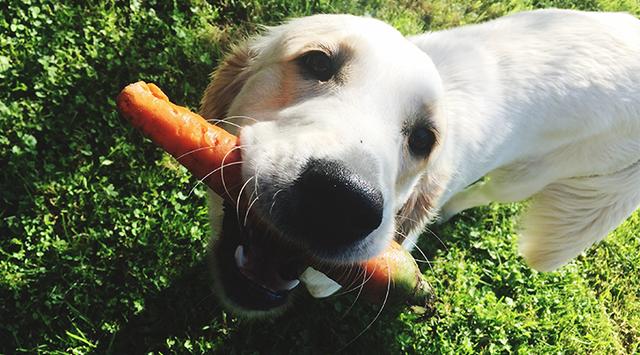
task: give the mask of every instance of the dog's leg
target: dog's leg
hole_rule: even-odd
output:
[[[457,214],[467,209],[488,204],[493,200],[489,197],[487,181],[480,181],[468,187],[451,198],[442,208],[439,214],[438,223],[444,223]]]
[[[516,164],[496,170],[487,175],[484,180],[476,183],[468,187],[464,190],[453,196],[441,209],[439,223],[443,223],[455,215],[464,210],[475,207],[489,204],[491,202],[501,202],[506,203],[520,201],[526,199],[542,189],[552,180],[549,176],[540,172],[545,170],[536,168],[537,163],[528,162],[526,163]]]
[[[519,250],[530,266],[541,271],[549,271],[561,266],[603,238],[637,209],[640,204],[640,160],[629,167],[619,172],[607,175],[589,177],[565,179],[551,184],[533,197],[532,202],[523,219]]]

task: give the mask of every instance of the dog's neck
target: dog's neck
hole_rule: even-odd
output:
[[[501,100],[500,86],[494,82],[499,79],[494,59],[474,47],[461,46],[448,50],[456,52],[440,58],[432,54],[432,58],[442,78],[444,89],[441,105],[441,111],[447,123],[447,135],[440,158],[445,162],[445,171],[440,175],[448,177],[449,181],[441,182],[445,187],[442,196],[438,202],[440,206],[455,194],[493,170],[516,159],[514,150],[507,147],[522,137],[522,132],[515,132],[521,128],[513,126],[514,123],[505,121],[501,106],[491,102]],[[437,54],[442,51],[432,51]]]

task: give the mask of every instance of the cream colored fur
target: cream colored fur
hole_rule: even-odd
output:
[[[260,176],[264,185],[271,179],[294,180],[302,162],[310,156],[327,156],[347,163],[351,168],[374,182],[383,192],[385,203],[383,224],[362,243],[345,254],[344,260],[355,260],[377,254],[398,231],[408,237],[408,248],[439,213],[443,221],[465,209],[493,202],[510,202],[533,198],[523,220],[519,250],[532,267],[549,271],[562,265],[605,236],[635,210],[640,202],[640,21],[628,14],[583,12],[563,10],[542,10],[516,14],[482,24],[405,38],[389,26],[372,19],[341,15],[321,15],[299,19],[271,29],[238,48],[217,70],[202,102],[201,112],[208,118],[246,115],[258,120],[232,120],[244,127],[239,132],[243,144],[243,177]],[[291,63],[297,56],[318,45],[334,48],[345,45],[353,53],[344,85],[329,93],[312,90],[301,81]],[[401,127],[417,109],[430,106],[433,122],[443,136],[427,160],[416,160],[408,154]],[[264,196],[268,206],[276,196]],[[485,176],[482,183],[470,185]]]

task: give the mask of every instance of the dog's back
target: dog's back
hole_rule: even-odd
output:
[[[467,134],[471,131],[480,132],[478,137],[485,137],[498,128],[487,125],[486,117],[491,116],[500,129],[513,129],[520,139],[519,146],[530,145],[532,155],[539,156],[578,139],[586,139],[605,131],[618,130],[627,132],[640,129],[640,20],[623,13],[597,13],[562,10],[540,10],[516,14],[483,24],[470,26],[414,37],[413,41],[431,57],[437,67],[449,96],[450,120],[462,119],[464,123],[451,125],[464,126]],[[514,160],[514,155],[502,146],[496,145],[496,167]],[[545,147],[533,147],[540,138],[530,133],[543,134],[547,137]],[[620,164],[626,165],[638,155],[621,158]],[[601,172],[611,171],[617,163],[602,167]],[[538,132],[546,127],[546,132]]]
[[[445,216],[491,201],[516,201],[533,196],[531,207],[525,217],[520,250],[533,266],[542,270],[554,269],[603,237],[635,210],[640,202],[640,110],[640,20],[624,13],[597,13],[560,10],[541,10],[516,14],[483,24],[414,37],[413,41],[432,58],[443,79],[446,94],[449,126],[460,139],[452,141],[453,160],[469,162],[457,169],[459,177],[451,186],[443,202],[466,185],[488,173],[492,180],[454,197],[444,208]]]

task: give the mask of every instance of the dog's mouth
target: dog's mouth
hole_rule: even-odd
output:
[[[287,244],[270,227],[254,218],[247,222],[229,205],[225,203],[225,210],[221,234],[214,246],[214,261],[219,284],[218,291],[223,293],[223,300],[235,308],[243,310],[264,311],[272,310],[287,304],[290,295],[300,282],[299,277],[311,263],[311,257],[301,249]]]

